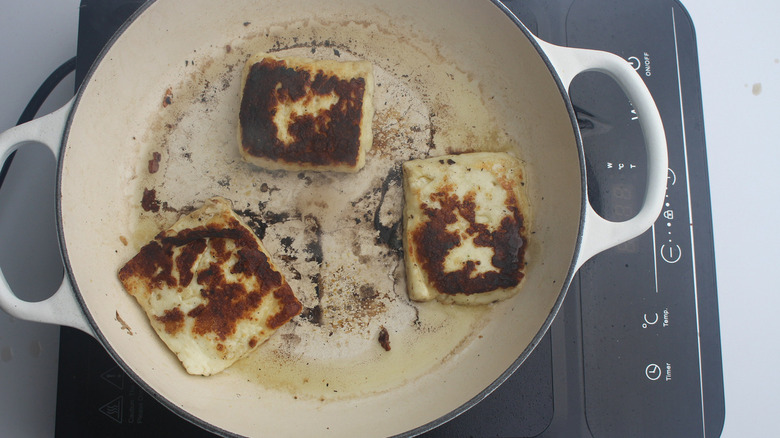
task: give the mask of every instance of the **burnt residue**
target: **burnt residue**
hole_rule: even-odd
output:
[[[156,189],[146,189],[145,187],[141,201],[141,206],[144,211],[157,213],[160,209],[160,202],[156,198]]]
[[[270,225],[276,224],[285,222],[290,219],[290,214],[287,212],[276,213],[271,211],[265,211],[263,214],[263,219]]]
[[[403,253],[402,231],[401,229],[402,221],[399,219],[390,224],[384,224],[381,219],[385,206],[386,195],[392,185],[401,185],[402,172],[400,164],[392,167],[383,181],[380,189],[380,200],[373,216],[373,223],[374,229],[378,232],[377,243],[384,244],[399,255]]]
[[[259,239],[263,240],[266,234],[267,228],[272,225],[284,222],[290,219],[290,214],[286,212],[278,213],[270,211],[265,211],[265,203],[261,202],[259,204],[260,213],[256,212],[250,209],[236,210],[235,212],[244,219],[245,222],[252,230]]]
[[[319,304],[309,308],[304,308],[300,315],[301,318],[313,324],[317,325],[321,325],[323,322],[322,310]]]
[[[315,295],[318,300],[319,300],[323,297],[322,292],[321,279],[321,275],[320,273],[316,273],[314,274],[309,276],[309,279],[312,284],[314,284],[315,288]]]
[[[274,191],[280,191],[281,189],[275,186],[269,186],[266,182],[262,183],[260,187],[260,191],[263,193],[267,193],[270,195],[272,195]]]
[[[290,350],[296,347],[301,341],[302,340],[300,336],[294,333],[284,333],[279,336],[284,340]]]
[[[163,201],[161,205],[162,210],[166,212],[173,213],[178,213],[181,211],[185,211],[183,210],[179,210],[173,207],[171,207],[167,201]]]
[[[385,351],[390,351],[391,349],[390,343],[389,334],[388,330],[383,326],[381,326],[378,338],[378,341]]]
[[[435,113],[431,112],[429,115],[429,123],[430,129],[429,134],[429,138],[427,142],[428,149],[428,153],[430,156],[430,151],[436,148],[435,140],[434,140],[437,130],[435,127],[434,120],[436,117]]]
[[[261,215],[253,211],[248,209],[234,211],[243,219],[246,224],[253,232],[259,239],[263,240],[265,236],[266,232],[268,226]]]
[[[297,174],[298,179],[303,180],[306,186],[307,186],[311,185],[313,181],[312,177],[303,172],[301,172]]]
[[[120,328],[125,331],[131,336],[135,335],[130,327],[124,320],[116,310],[115,312],[115,320],[120,323]]]
[[[162,105],[164,108],[172,104],[173,102],[173,96],[172,89],[168,88],[165,92],[163,99]]]
[[[371,285],[362,285],[359,289],[358,298],[363,303],[370,302],[376,300],[379,296],[379,294],[375,287]]]
[[[154,152],[152,153],[152,157],[153,158],[148,161],[148,171],[151,175],[152,174],[156,173],[159,169],[159,164],[162,158],[160,153],[158,152]]]
[[[232,178],[228,175],[229,176],[225,176],[217,181],[217,184],[223,187],[228,188],[230,187],[231,179]]]
[[[290,278],[293,280],[301,280],[302,278],[302,274],[294,267],[288,264],[288,266],[287,267],[291,274]]]
[[[324,259],[322,244],[322,230],[318,219],[312,215],[307,215],[304,217],[305,231],[305,235],[309,235],[309,241],[306,245],[304,251],[308,254],[305,261],[310,262],[314,262],[321,265]]]

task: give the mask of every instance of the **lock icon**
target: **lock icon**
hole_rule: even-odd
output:
[[[672,220],[674,219],[673,210],[665,210],[663,213],[664,218],[665,218],[668,220]]]

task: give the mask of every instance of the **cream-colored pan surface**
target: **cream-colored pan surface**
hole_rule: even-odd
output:
[[[225,433],[252,436],[389,436],[416,430],[460,408],[492,384],[522,356],[546,322],[573,268],[583,208],[582,167],[573,125],[561,90],[534,45],[509,17],[490,1],[371,1],[246,0],[231,2],[158,0],[127,26],[93,70],[76,103],[61,158],[60,195],[61,232],[69,271],[96,333],[127,371],[181,415]],[[307,309],[247,358],[213,377],[190,376],[153,331],[142,310],[117,280],[117,271],[150,238],[211,196],[225,196],[260,236]],[[403,202],[399,166],[405,160],[465,151],[509,151],[523,162],[529,206],[528,268],[522,292],[506,302],[472,308],[408,301],[399,238]],[[374,141],[363,170],[354,174],[266,171],[244,163],[239,156],[236,137],[241,71],[247,58],[262,51],[324,59],[364,59],[373,62],[376,79]],[[390,352],[376,339],[383,326],[390,333]]]

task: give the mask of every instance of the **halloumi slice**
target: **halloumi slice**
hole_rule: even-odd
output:
[[[297,57],[280,58],[269,54],[258,54],[249,59],[243,71],[239,118],[238,141],[241,155],[248,162],[267,169],[336,171],[341,172],[356,172],[364,166],[366,153],[374,142],[372,132],[374,81],[372,64],[367,61],[349,61],[315,60]]]
[[[468,305],[489,303],[509,298],[518,292],[524,275],[527,224],[525,216],[528,205],[522,189],[523,179],[520,162],[507,153],[479,152],[408,161],[403,164],[404,198],[404,242],[407,288],[410,299],[417,301],[438,300],[442,302]]]
[[[267,340],[278,328],[300,313],[302,306],[283,276],[275,266],[261,242],[232,210],[229,201],[219,198],[206,201],[204,206],[179,220],[170,228],[161,232],[120,269],[119,278],[128,293],[134,296],[147,315],[156,333],[177,356],[189,374],[212,375],[223,370]]]

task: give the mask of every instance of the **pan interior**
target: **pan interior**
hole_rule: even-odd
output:
[[[193,0],[184,11],[173,2],[161,0],[153,4],[127,28],[88,78],[73,115],[61,167],[60,197],[62,231],[70,274],[101,337],[124,368],[178,411],[229,432],[243,435],[313,433],[392,435],[422,426],[458,408],[496,380],[522,353],[543,326],[566,281],[576,244],[582,188],[579,158],[570,118],[559,90],[542,59],[520,30],[490,2],[451,1],[431,2],[318,2],[316,11],[304,1],[245,1],[229,6]],[[252,355],[216,377],[190,377],[151,329],[143,313],[117,280],[116,271],[151,237],[212,195],[226,197],[260,236],[307,309]],[[400,162],[414,158],[483,150],[510,151],[524,163],[530,207],[529,268],[522,293],[507,302],[472,308],[410,302],[406,296],[400,240],[402,204]],[[323,59],[367,59],[374,64],[376,79],[374,142],[364,169],[356,174],[266,171],[241,162],[235,141],[241,68],[251,54],[269,51]],[[385,351],[376,340],[382,327],[390,333],[391,351]]]

